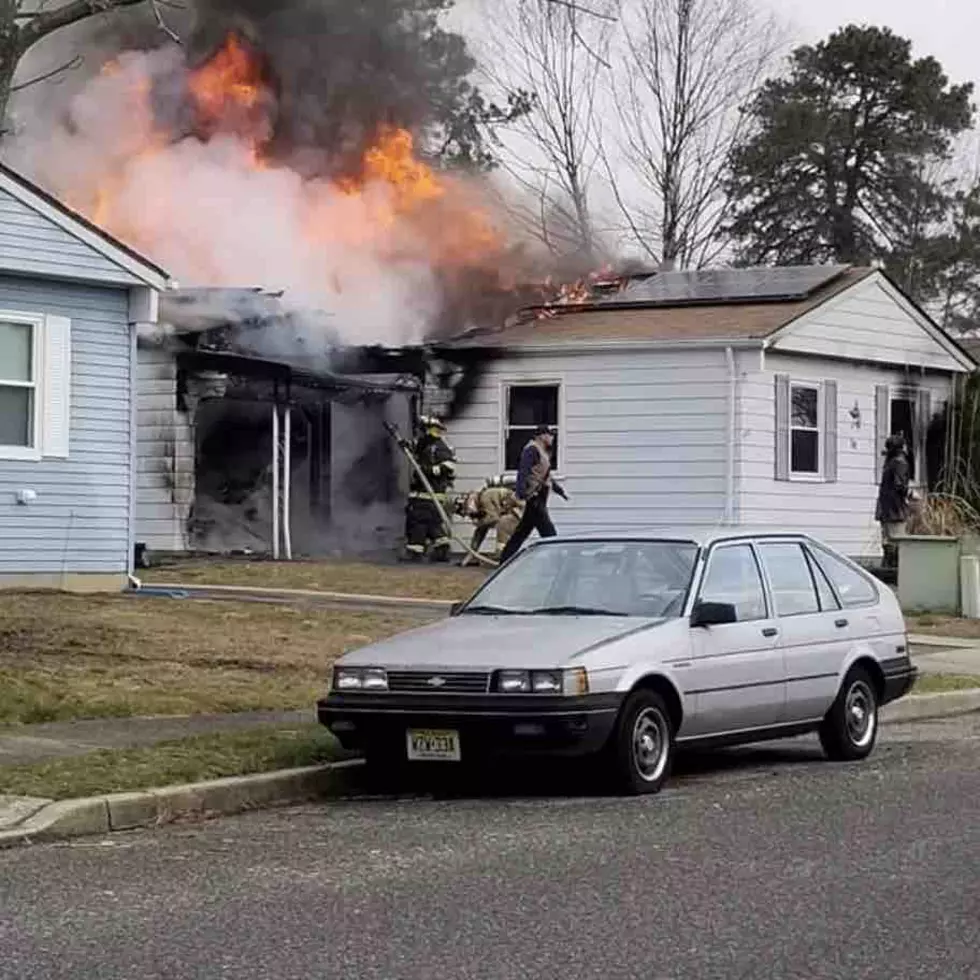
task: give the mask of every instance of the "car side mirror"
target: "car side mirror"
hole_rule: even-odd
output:
[[[690,618],[690,627],[707,627],[728,624],[737,622],[737,611],[735,605],[729,603],[707,602],[700,602],[695,605]]]
[[[464,606],[464,602],[459,601],[452,603],[449,612],[450,617],[458,616]]]

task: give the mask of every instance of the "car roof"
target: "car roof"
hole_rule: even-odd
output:
[[[811,535],[798,529],[763,526],[738,525],[710,528],[657,528],[613,529],[585,534],[563,533],[557,538],[540,539],[534,544],[541,545],[557,541],[592,542],[597,543],[649,541],[666,541],[694,544],[705,548],[716,542],[731,540],[790,537],[809,540],[828,547]]]

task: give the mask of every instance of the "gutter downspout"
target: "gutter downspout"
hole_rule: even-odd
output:
[[[737,432],[736,425],[737,372],[733,350],[731,346],[726,346],[725,352],[728,369],[729,392],[728,405],[728,429],[726,463],[726,497],[724,513],[724,523],[729,526],[734,524],[735,512],[735,459]]]

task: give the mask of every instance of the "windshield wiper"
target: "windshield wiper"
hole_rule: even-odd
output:
[[[572,605],[544,607],[527,611],[529,615],[569,615],[592,616],[605,616],[626,617],[628,613],[607,609],[587,607]]]
[[[522,611],[509,608],[490,605],[476,605],[467,607],[461,611],[460,615],[472,614],[491,615],[517,615],[522,613]]]

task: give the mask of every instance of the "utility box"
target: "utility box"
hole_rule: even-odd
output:
[[[899,566],[898,571],[898,597],[903,610],[910,613],[927,611],[955,615],[960,614],[960,543],[957,537],[922,535],[907,535],[896,538]]]

